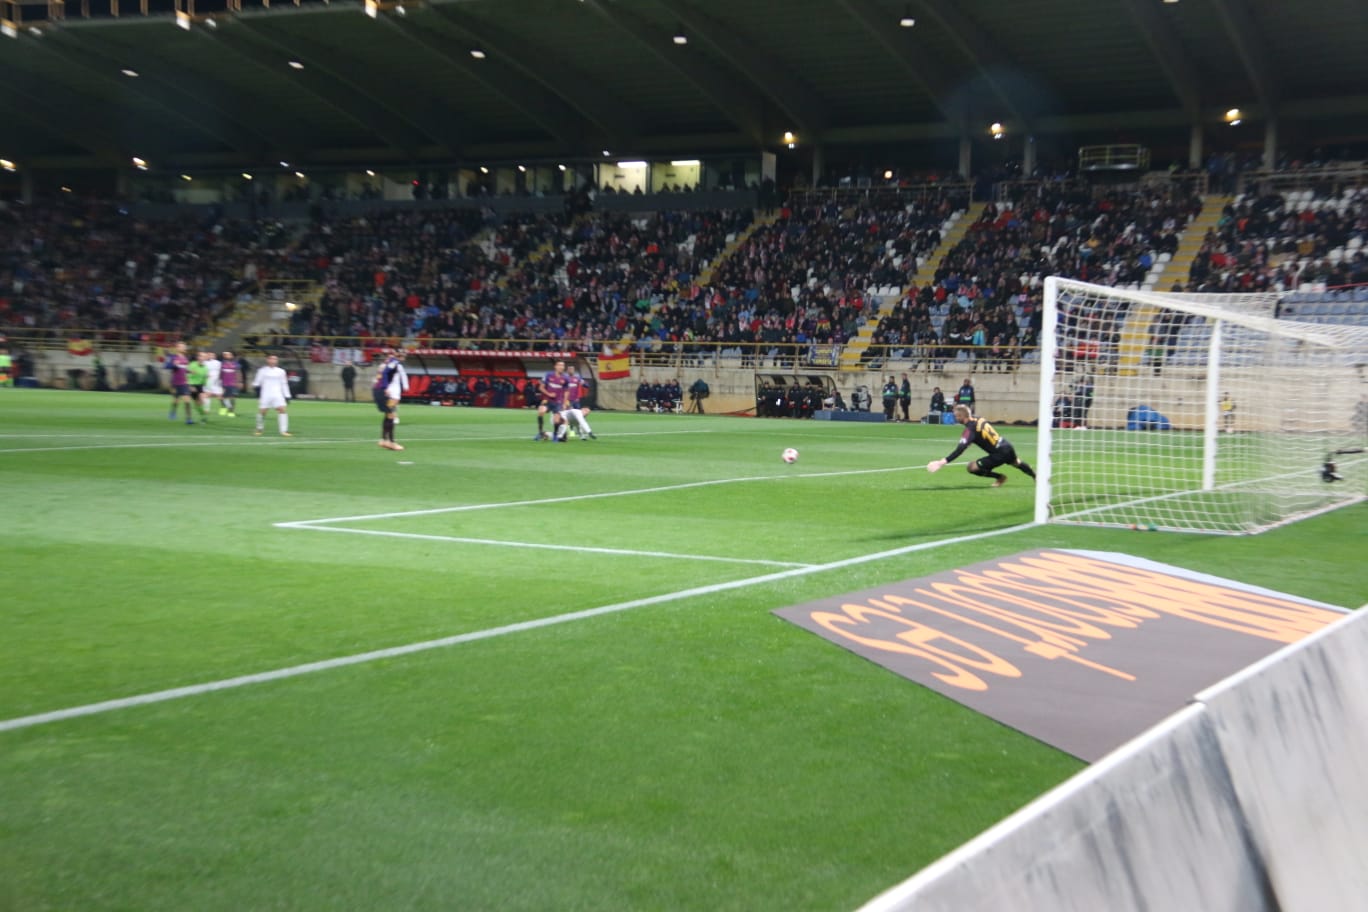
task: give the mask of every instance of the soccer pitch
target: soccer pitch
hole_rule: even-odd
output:
[[[853,908],[1079,770],[1080,763],[773,617],[772,609],[1044,546],[1121,551],[1349,607],[1364,603],[1368,507],[1348,508],[1252,538],[1031,525],[1033,484],[1011,468],[1001,490],[963,472],[965,458],[932,476],[922,466],[954,448],[958,428],[614,413],[593,414],[597,441],[535,442],[532,412],[403,407],[398,453],[377,448],[379,416],[370,404],[294,402],[290,438],[252,436],[251,408],[192,427],[167,420],[165,396],[0,390],[0,473],[6,502],[0,688],[0,910],[454,910],[840,910]],[[1025,458],[1034,456],[1033,429],[1003,428]],[[803,454],[793,466],[779,459],[789,445]]]

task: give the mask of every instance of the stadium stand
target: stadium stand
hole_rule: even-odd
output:
[[[291,238],[287,227],[276,221],[197,220],[188,216],[166,220],[138,219],[117,203],[76,200],[59,200],[35,206],[12,205],[0,210],[0,325],[115,333],[131,330],[175,337],[190,337],[211,325],[231,308],[237,297],[275,269]]]

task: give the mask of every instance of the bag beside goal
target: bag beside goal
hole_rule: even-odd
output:
[[[1365,499],[1368,484],[1368,328],[1275,319],[1279,295],[1170,294],[1119,289],[1054,277],[1046,279],[1042,333],[1036,521],[1233,534],[1254,533]]]

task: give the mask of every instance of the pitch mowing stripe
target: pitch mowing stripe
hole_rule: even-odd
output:
[[[278,528],[316,528],[323,524],[366,521],[515,507],[541,505],[676,491],[704,487],[759,481],[785,480],[797,478],[814,478],[837,477],[907,471],[920,466],[900,466],[886,468],[810,473],[788,473],[777,475],[751,476],[709,480],[646,488],[572,495],[508,502],[474,504],[439,508],[282,522],[274,523]]]
[[[56,722],[227,690],[387,659],[544,628],[619,612],[824,572],[951,545],[966,543],[1028,530],[1037,527],[1033,522],[1006,528],[929,542],[847,558],[829,563],[785,570],[756,577],[692,588],[555,616],[420,642],[225,679],[0,721],[0,732],[17,730]]]
[[[550,550],[625,556],[636,556],[688,560],[803,568],[813,566],[806,563],[652,551],[621,549],[601,547],[563,545],[401,532],[299,524],[287,527],[316,531],[344,533],[434,541],[507,547]]]

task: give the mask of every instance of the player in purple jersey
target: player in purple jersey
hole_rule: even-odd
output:
[[[235,408],[238,391],[241,385],[242,375],[239,362],[232,351],[223,351],[221,358],[221,368],[220,377],[222,389],[222,406],[219,411],[220,415],[236,417]]]
[[[187,345],[183,340],[176,343],[173,349],[166,357],[164,367],[171,372],[170,381],[170,388],[172,400],[168,420],[176,420],[177,404],[184,403],[185,408],[185,420],[187,424],[193,424],[192,406],[193,400],[188,380],[189,359],[187,353]]]
[[[538,407],[537,418],[538,432],[534,440],[553,440],[557,427],[563,422],[559,412],[565,400],[565,392],[568,382],[565,361],[559,360],[554,363],[552,371],[547,373],[541,383],[542,400]],[[552,417],[552,431],[549,435],[545,429],[545,417],[549,412]]]
[[[581,399],[587,389],[587,383],[577,372],[575,366],[571,365],[567,367],[567,381],[565,394],[560,412],[563,422],[559,432],[563,441],[572,423],[577,427],[581,440],[597,439],[586,419],[590,409],[581,405]]]

